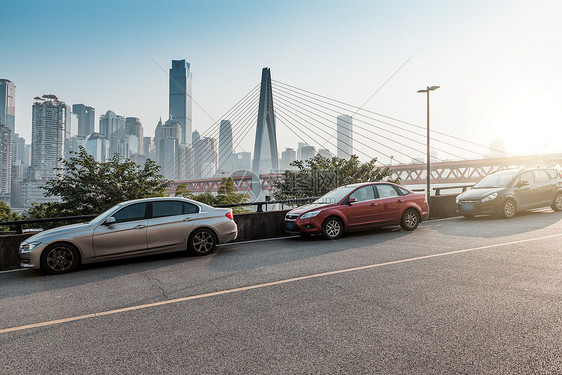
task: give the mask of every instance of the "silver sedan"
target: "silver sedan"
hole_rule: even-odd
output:
[[[152,254],[186,250],[195,255],[205,255],[213,251],[217,243],[224,243],[234,240],[237,236],[237,226],[233,219],[232,209],[216,208],[185,198],[170,197],[168,198],[149,198],[120,203],[86,223],[65,226],[44,231],[30,237],[21,243],[19,253],[22,267],[40,269],[47,273],[58,274],[72,271],[80,264]]]

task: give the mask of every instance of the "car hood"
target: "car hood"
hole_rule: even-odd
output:
[[[61,238],[68,235],[72,233],[79,232],[83,230],[89,229],[92,225],[91,223],[78,223],[80,224],[75,224],[63,226],[43,231],[27,238],[21,243],[23,244],[35,241],[41,241],[45,240],[54,236]]]
[[[288,212],[287,214],[300,214],[317,209],[327,207],[330,205],[328,204],[309,204],[294,209]]]
[[[460,199],[466,199],[470,200],[477,199],[481,199],[492,193],[498,193],[506,188],[478,188],[474,189],[474,188],[460,194],[457,198]]]

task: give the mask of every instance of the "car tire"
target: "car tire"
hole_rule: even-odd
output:
[[[40,260],[40,267],[41,271],[47,274],[61,274],[73,271],[80,263],[80,256],[78,250],[72,245],[65,243],[56,243],[49,246],[42,252]]]
[[[194,231],[190,236],[188,242],[188,250],[190,254],[199,256],[208,254],[212,252],[216,247],[217,241],[216,236],[212,230],[205,228],[201,228]]]
[[[335,217],[330,217],[325,220],[322,226],[322,233],[323,237],[327,239],[334,240],[339,239],[343,235],[344,231],[343,223],[339,218]]]
[[[558,193],[555,197],[555,198],[551,207],[554,211],[562,211],[562,193]]]
[[[467,219],[474,219],[475,217],[475,215],[471,214],[463,214],[463,216]]]
[[[512,199],[506,199],[502,205],[500,216],[503,218],[508,219],[514,218],[517,212],[516,202]]]
[[[415,230],[418,226],[420,221],[420,216],[418,212],[414,209],[409,208],[411,209],[408,209],[403,213],[400,225],[403,229],[407,231],[411,231]]]

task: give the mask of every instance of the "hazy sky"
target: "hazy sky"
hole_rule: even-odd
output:
[[[2,29],[0,36],[0,77],[12,80],[17,86],[16,131],[31,143],[31,107],[35,96],[52,93],[69,104],[82,103],[95,107],[97,117],[110,109],[120,115],[139,117],[147,135],[153,136],[157,120],[168,116],[168,72],[172,59],[185,59],[191,63],[193,75],[193,97],[216,121],[260,81],[262,67],[270,67],[274,79],[358,106],[367,100],[408,58],[414,56],[364,108],[425,127],[426,98],[415,91],[429,85],[440,85],[440,89],[431,94],[431,121],[433,129],[485,145],[497,138],[502,139],[509,153],[524,154],[562,151],[562,1],[544,1],[286,1],[63,1],[1,1]],[[202,133],[214,122],[194,104],[193,127]],[[297,139],[278,123],[279,148],[296,147]],[[253,136],[252,132],[236,151],[252,151]]]

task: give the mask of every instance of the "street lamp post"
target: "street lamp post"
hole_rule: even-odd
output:
[[[427,191],[426,191],[428,202],[430,197],[430,180],[431,176],[430,167],[430,123],[429,100],[429,92],[437,89],[441,86],[427,86],[427,89],[423,89],[416,91],[419,93],[427,93],[427,175],[426,180],[427,178],[426,187]]]

